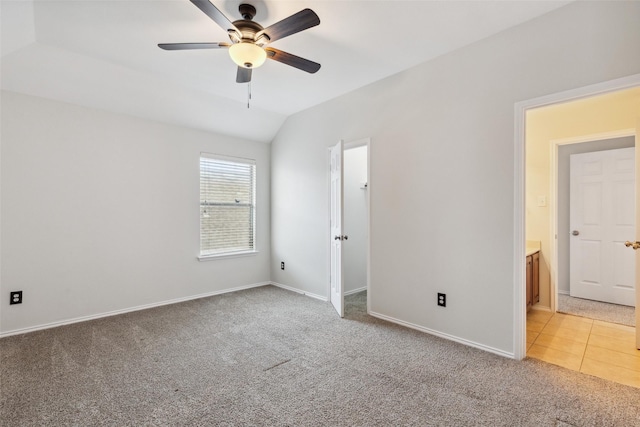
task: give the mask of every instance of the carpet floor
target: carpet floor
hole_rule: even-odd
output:
[[[573,297],[568,295],[558,294],[558,304],[557,311],[563,313],[570,314],[593,319],[636,327],[635,309],[634,307],[619,305]]]
[[[3,426],[129,425],[162,426],[635,426],[640,425],[640,389],[624,386],[534,360],[515,361],[367,316],[364,293],[347,297],[346,318],[339,319],[330,304],[270,286],[257,288],[0,339],[0,421]]]

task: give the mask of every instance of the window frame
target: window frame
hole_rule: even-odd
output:
[[[229,258],[249,256],[254,255],[258,253],[257,244],[257,224],[258,220],[257,193],[257,163],[255,159],[228,156],[205,152],[201,152],[199,156],[198,167],[199,198],[198,205],[199,227],[198,239],[199,247],[197,259],[200,261],[206,261],[224,258]],[[201,195],[202,195],[202,159],[246,165],[250,165],[253,167],[252,198],[253,199],[250,205],[252,209],[252,234],[253,248],[251,249],[226,251],[217,253],[203,253],[202,248],[203,228],[202,223],[203,217],[201,213],[202,205]]]

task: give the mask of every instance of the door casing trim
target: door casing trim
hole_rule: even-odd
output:
[[[640,86],[640,73],[629,76],[592,85],[535,98],[515,103],[514,110],[514,231],[513,263],[514,267],[513,287],[513,340],[514,358],[521,361],[526,356],[526,330],[525,267],[525,204],[526,190],[525,173],[526,111],[532,109],[593,96]]]

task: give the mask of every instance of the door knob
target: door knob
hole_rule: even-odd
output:
[[[573,230],[571,234],[574,236],[577,236],[581,233],[577,230]]]
[[[335,235],[334,240],[341,240],[341,236],[336,236]]]
[[[637,241],[635,242],[626,241],[625,244],[626,247],[632,247],[632,249],[636,250],[640,248],[640,242]]]
[[[347,235],[344,235],[340,236],[334,236],[334,240],[348,240],[348,236]]]
[[[345,235],[343,236],[342,237],[343,240],[348,240],[348,235]]]

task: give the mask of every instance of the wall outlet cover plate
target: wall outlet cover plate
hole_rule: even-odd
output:
[[[13,291],[11,292],[10,293],[10,300],[9,304],[12,305],[17,304],[21,304],[22,302],[22,291]]]

